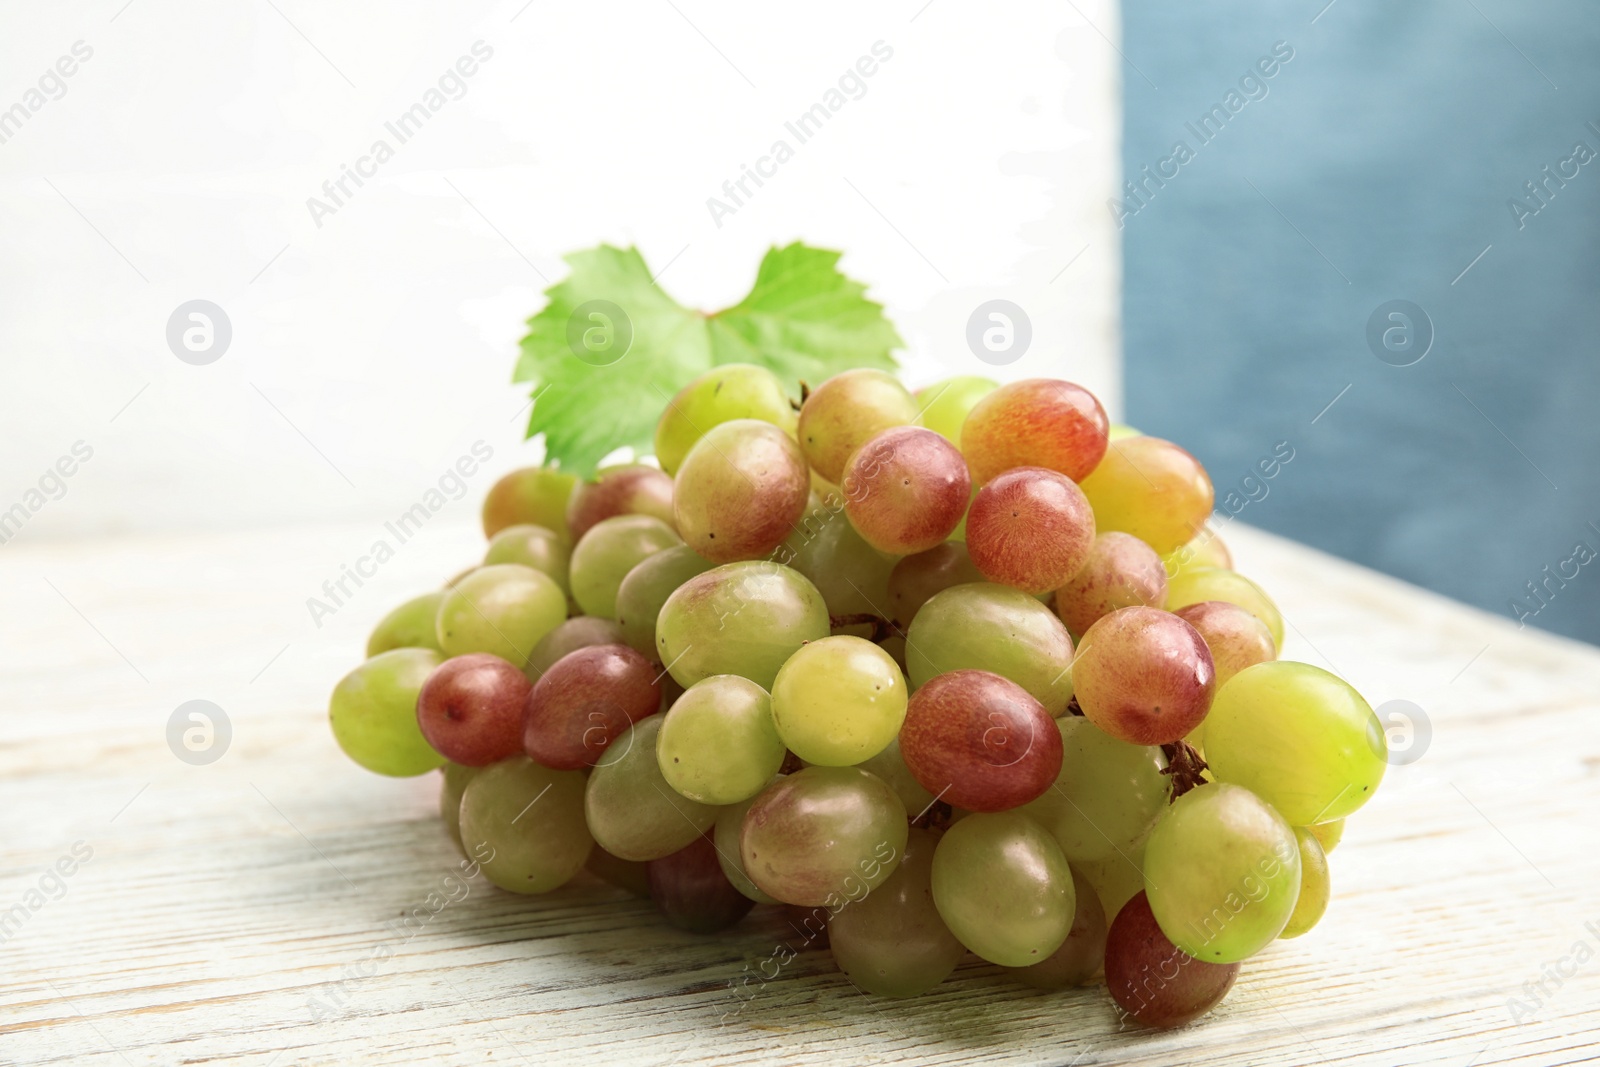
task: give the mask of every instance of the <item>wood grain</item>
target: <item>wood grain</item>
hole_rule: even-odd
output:
[[[930,995],[900,1003],[857,992],[821,951],[803,951],[773,979],[733,991],[790,933],[775,909],[760,909],[729,934],[701,939],[662,926],[648,905],[587,879],[540,899],[512,897],[474,879],[467,894],[408,930],[396,924],[444,886],[458,859],[435,818],[436,780],[386,781],[361,771],[337,753],[324,723],[327,690],[357,660],[367,627],[391,604],[452,574],[481,550],[470,528],[428,528],[318,630],[304,605],[376,532],[359,526],[36,548],[13,544],[0,551],[0,788],[0,914],[20,903],[27,916],[0,947],[0,1063],[58,1064],[631,1063],[1097,1064],[1572,1063],[1600,1057],[1600,954],[1557,984],[1540,973],[1583,940],[1599,954],[1600,652],[1527,630],[1242,527],[1228,533],[1240,566],[1277,597],[1291,626],[1286,656],[1334,667],[1373,700],[1412,699],[1432,717],[1432,745],[1416,764],[1395,768],[1333,855],[1335,901],[1319,928],[1248,963],[1235,992],[1212,1017],[1175,1033],[1120,1032],[1103,987],[1053,994],[1005,985],[995,968],[971,961]],[[209,767],[176,760],[164,736],[174,707],[195,697],[216,701],[232,721],[230,748]],[[77,841],[93,857],[36,899],[28,895]],[[1545,980],[1537,1010],[1521,987]]]

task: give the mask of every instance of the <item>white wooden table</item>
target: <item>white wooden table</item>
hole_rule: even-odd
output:
[[[1287,656],[1335,666],[1373,701],[1412,699],[1430,714],[1435,736],[1419,762],[1394,769],[1333,856],[1335,901],[1319,928],[1248,963],[1229,1001],[1205,1021],[1174,1033],[1120,1032],[1103,987],[1052,994],[1004,985],[994,968],[971,961],[934,992],[909,1003],[865,997],[839,976],[825,952],[803,953],[742,1010],[727,983],[766,957],[785,931],[780,917],[762,908],[729,934],[699,939],[658,923],[649,906],[589,880],[533,900],[494,891],[482,880],[409,936],[392,924],[441,888],[458,860],[435,817],[436,779],[388,781],[359,770],[337,751],[325,725],[326,692],[358,658],[367,627],[393,603],[448,576],[482,550],[474,530],[442,522],[409,544],[319,631],[304,604],[380,531],[363,527],[279,530],[238,536],[0,548],[0,913],[13,919],[0,953],[0,1063],[86,1064],[563,1063],[1374,1063],[1566,1063],[1600,1056],[1600,958],[1561,962],[1579,940],[1600,951],[1600,651],[1515,626],[1276,539],[1236,527],[1227,535],[1241,566],[1276,595],[1291,625]],[[167,719],[182,701],[211,699],[229,715],[233,738],[216,763],[191,767],[167,747]],[[78,844],[93,857],[59,881],[43,873]],[[1545,982],[1538,1007],[1522,986]]]

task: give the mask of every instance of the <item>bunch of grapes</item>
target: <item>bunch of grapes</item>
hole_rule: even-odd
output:
[[[883,371],[850,370],[793,399],[770,370],[732,364],[692,382],[670,401],[655,431],[655,461],[608,468],[583,483],[552,467],[517,470],[492,487],[482,511],[489,546],[481,564],[389,613],[370,636],[367,659],[333,691],[330,720],[339,743],[361,766],[393,776],[443,769],[441,812],[449,834],[495,885],[520,894],[553,891],[583,870],[653,900],[671,924],[709,934],[736,923],[757,904],[798,908],[856,986],[879,995],[913,996],[943,981],[968,951],[1033,987],[1064,988],[1103,979],[1122,1013],[1149,1026],[1177,1026],[1212,1009],[1232,986],[1242,960],[1316,925],[1329,900],[1328,860],[1348,817],[1373,795],[1386,765],[1385,737],[1370,707],[1348,683],[1311,665],[1281,661],[1282,616],[1208,527],[1214,489],[1199,462],[1175,444],[1112,425],[1094,395],[1068,381],[952,379],[913,394]]]

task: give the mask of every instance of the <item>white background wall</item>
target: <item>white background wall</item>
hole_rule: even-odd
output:
[[[539,456],[522,438],[523,390],[508,383],[523,322],[565,270],[560,254],[603,241],[637,245],[678,300],[712,309],[740,298],[767,246],[797,239],[845,250],[844,270],[871,285],[907,340],[906,377],[915,385],[950,373],[1065,376],[1090,386],[1116,411],[1118,243],[1104,203],[1116,180],[1118,64],[1113,0],[973,5],[950,0],[770,5],[715,0],[450,3],[110,0],[0,6],[0,110],[18,102],[80,40],[94,53],[0,148],[0,508],[10,507],[80,438],[95,454],[27,524],[17,542],[129,531],[180,530],[389,515],[413,501],[478,437],[496,454],[470,490],[475,500],[498,472]],[[735,216],[716,227],[705,203],[881,39],[895,52],[853,100]],[[305,203],[481,39],[494,53],[451,102],[335,215],[315,225]],[[1031,351],[1010,367],[988,369],[966,349],[964,325],[975,304],[1000,295],[1025,307],[1035,327]],[[165,345],[166,321],[178,304],[200,297],[220,304],[233,322],[231,349],[208,367],[181,363]]]

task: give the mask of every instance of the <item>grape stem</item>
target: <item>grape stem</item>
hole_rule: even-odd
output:
[[[791,405],[795,411],[800,411],[810,394],[810,389],[808,384],[802,379],[799,384],[800,386],[800,400],[798,403],[791,399],[790,401]]]
[[[1169,764],[1162,772],[1172,777],[1172,786],[1169,803],[1196,787],[1207,783],[1209,779],[1202,776],[1209,766],[1196,749],[1186,741],[1181,740],[1160,746]]]
[[[936,800],[922,813],[911,820],[911,825],[941,833],[950,825],[954,813],[950,804]]]
[[[872,625],[872,632],[869,638],[872,642],[880,644],[889,637],[893,628],[888,620],[876,614],[866,612],[830,616],[830,627],[835,630],[845,627],[860,625]]]

